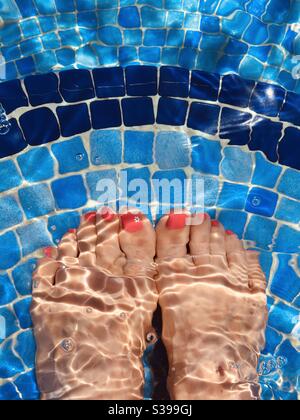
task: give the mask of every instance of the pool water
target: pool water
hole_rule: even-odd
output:
[[[0,399],[39,399],[35,375],[35,346],[30,315],[32,273],[43,248],[57,244],[68,229],[78,227],[81,214],[99,207],[99,181],[110,180],[119,184],[118,196],[109,202],[117,207],[134,196],[127,187],[132,180],[141,179],[149,189],[140,203],[143,211],[155,222],[169,206],[154,189],[156,180],[192,180],[191,189],[198,180],[204,184],[204,209],[244,240],[245,245],[261,251],[261,263],[268,280],[268,299],[269,319],[266,331],[266,345],[258,366],[263,399],[298,399],[299,390],[300,358],[299,278],[300,274],[300,87],[297,70],[300,41],[299,30],[300,1],[252,1],[146,0],[85,0],[79,1],[7,0],[0,4],[0,45],[4,64],[0,65],[0,310]],[[152,398],[151,373],[145,355],[146,379],[145,398]],[[174,207],[188,201],[184,193],[171,199]],[[197,203],[189,203],[192,210],[197,210]]]

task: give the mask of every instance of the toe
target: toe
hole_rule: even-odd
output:
[[[120,248],[119,238],[120,224],[120,218],[109,209],[105,208],[100,211],[97,215],[96,224],[97,237],[96,252],[97,266],[102,268],[114,275],[118,275],[122,274],[125,261],[124,255]]]
[[[234,232],[230,231],[226,231],[225,241],[226,247],[226,253],[227,257],[228,265],[230,269],[234,275],[240,282],[244,283],[248,283],[248,272],[245,249],[242,242]]]
[[[121,215],[121,229],[119,235],[119,240],[121,248],[125,255],[126,259],[126,263],[124,267],[124,273],[127,275],[144,273],[153,269],[153,264],[155,253],[155,232],[151,222],[145,215],[137,211],[130,211]]]
[[[225,237],[225,230],[222,224],[218,221],[214,219],[211,223],[210,243],[209,246],[210,254],[213,255],[219,255],[226,256]]]
[[[88,267],[95,266],[96,262],[96,243],[97,239],[96,228],[96,212],[89,212],[84,215],[77,233],[78,246],[79,256],[79,264],[83,266]]]
[[[39,260],[37,267],[33,275],[32,282],[33,294],[33,298],[34,298],[43,294],[48,294],[50,289],[51,289],[55,282],[55,276],[57,272],[61,266],[60,262],[52,258],[45,257]]]
[[[190,252],[193,257],[195,265],[201,263],[202,259],[201,257],[210,253],[210,244],[211,226],[211,222],[210,217],[207,213],[203,215],[193,215],[192,220],[192,224],[190,230],[190,240],[189,244]]]
[[[72,229],[67,232],[62,239],[58,246],[58,254],[57,259],[65,263],[67,260],[76,259],[77,259],[78,255],[78,247],[76,230]]]
[[[165,216],[161,219],[157,225],[156,230],[156,246],[157,250],[156,251],[158,259],[165,258],[178,258],[187,256],[187,244],[189,243],[190,231],[190,225],[187,223],[188,215],[187,213],[172,213],[171,215]]]
[[[265,293],[267,285],[266,277],[265,276],[263,272],[260,264],[259,257],[260,256],[259,252],[253,251],[247,251],[245,252],[248,269],[249,288],[255,292],[261,292]]]

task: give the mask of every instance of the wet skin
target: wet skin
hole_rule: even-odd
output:
[[[34,284],[32,311],[37,347],[37,377],[43,399],[142,399],[144,380],[141,358],[146,347],[146,338],[151,329],[152,317],[159,299],[163,318],[163,340],[167,350],[170,368],[168,386],[172,399],[257,399],[259,391],[256,369],[259,353],[263,347],[266,318],[265,280],[256,253],[244,250],[242,243],[232,232],[225,232],[223,226],[206,216],[202,224],[186,226],[186,214],[172,214],[162,218],[154,230],[149,220],[141,214],[130,213],[118,216],[106,211],[101,214],[90,213],[83,218],[78,231],[73,230],[65,235],[57,249],[48,250],[48,256],[40,261],[33,280]]]

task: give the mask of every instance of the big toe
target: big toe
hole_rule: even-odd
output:
[[[156,249],[157,259],[173,258],[177,258],[186,257],[188,252],[187,246],[189,242],[190,226],[187,222],[189,215],[183,212],[184,213],[172,213],[169,215],[162,217],[158,223],[156,229]]]
[[[145,215],[138,211],[132,210],[121,215],[121,227],[119,237],[120,246],[126,257],[126,262],[124,268],[124,273],[127,275],[143,275],[153,270],[153,266],[155,253],[155,232],[151,222]]]

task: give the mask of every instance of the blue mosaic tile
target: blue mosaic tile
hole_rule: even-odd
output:
[[[101,130],[92,132],[90,139],[91,158],[91,162],[95,165],[119,164],[122,160],[122,141],[120,132],[116,130]]]
[[[0,305],[5,305],[12,302],[13,301],[17,298],[17,295],[12,283],[8,275],[4,274],[5,275],[0,275]]]
[[[9,337],[13,334],[19,330],[19,327],[17,319],[13,311],[8,307],[0,307],[0,315],[4,321],[4,326],[3,330],[1,327],[1,332],[0,341],[1,345],[5,339]]]
[[[18,266],[12,271],[12,275],[15,287],[19,294],[23,296],[30,295],[32,291],[32,275],[36,267],[36,261],[35,259],[31,259]]]
[[[121,26],[125,28],[135,28],[140,27],[141,21],[139,11],[137,7],[133,6],[129,6],[120,9],[119,14],[118,21],[120,25]]]
[[[287,222],[298,224],[300,221],[300,203],[297,201],[288,199],[283,197],[280,202],[275,216],[277,219],[286,221]]]
[[[229,209],[244,209],[248,194],[249,188],[243,185],[228,183],[225,182],[220,193],[218,200],[218,206]]]
[[[251,178],[253,169],[253,164],[251,156],[247,153],[243,151],[238,147],[233,146],[231,147],[226,147],[224,150],[224,159],[221,164],[221,168],[223,176],[229,181],[238,182],[249,182]]]
[[[49,188],[46,184],[41,184],[19,189],[18,195],[19,193],[19,198],[27,219],[31,219],[51,213],[55,207],[53,198],[51,192]]]
[[[221,210],[218,216],[218,220],[228,229],[234,232],[238,235],[239,238],[242,238],[244,234],[245,227],[247,220],[247,215],[245,212],[233,210]]]
[[[24,374],[19,375],[17,379],[14,382],[15,386],[19,389],[18,390],[21,394],[23,399],[26,400],[39,400],[40,396],[40,395],[36,381],[36,377],[34,369]]]
[[[52,242],[48,233],[45,222],[40,220],[30,224],[17,228],[17,233],[20,239],[22,248],[22,252],[23,256],[33,253],[35,251],[44,247],[51,246]],[[18,246],[14,245],[17,250]]]
[[[159,99],[158,109],[156,122],[159,124],[162,124],[174,126],[180,126],[185,124],[188,107],[188,102],[182,100],[170,98],[163,98],[165,97]]]
[[[279,231],[274,248],[275,253],[276,252],[291,253],[297,253],[299,252],[300,242],[300,233],[298,230],[291,228],[287,226],[282,226]]]
[[[273,241],[273,237],[276,227],[277,223],[272,220],[259,216],[252,216],[246,229],[244,238],[247,240],[254,241],[257,247],[262,248],[268,250],[271,245]]]
[[[0,401],[6,401],[10,400],[12,401],[21,400],[21,399],[16,389],[12,383],[9,382],[1,386],[0,387]]]
[[[27,147],[27,143],[26,143],[22,133],[16,119],[12,119],[8,120],[9,131],[5,134],[1,134],[0,154],[0,158],[1,158],[13,155],[21,151]]]
[[[71,172],[76,172],[89,167],[89,161],[87,153],[85,149],[82,141],[80,137],[73,138],[75,139],[57,143],[52,146],[52,151],[56,158],[58,162],[59,166],[59,174],[65,174]]]
[[[20,208],[14,196],[7,196],[6,197],[0,198],[0,230],[5,230],[9,228],[22,222],[23,220],[23,216]]]
[[[13,161],[3,161],[5,162],[0,162],[0,177],[1,181],[0,186],[0,193],[19,186],[21,184],[22,180],[20,175]]]
[[[91,128],[91,124],[87,104],[83,103],[74,105],[58,107],[57,109],[57,113],[60,124],[62,137],[69,137],[89,131]]]
[[[299,160],[300,152],[300,129],[289,127],[285,129],[285,134],[283,138],[279,143],[278,148],[279,162],[284,165],[300,170],[300,158]]]
[[[264,118],[256,117],[253,122],[251,133],[251,139],[248,145],[250,150],[261,150],[271,162],[277,162],[278,160],[277,148],[280,137],[281,139],[283,125],[280,123],[274,122]]]
[[[296,94],[292,92],[287,92],[286,98],[283,106],[280,112],[280,119],[283,121],[287,121],[292,123],[296,125],[300,125],[300,113],[299,109],[300,105],[300,95]]]
[[[144,45],[147,46],[159,46],[161,47],[165,45],[167,32],[165,29],[148,29],[145,31],[144,40]]]
[[[277,116],[282,106],[285,95],[285,90],[277,86],[272,85],[265,83],[261,83],[261,82],[256,85],[252,95],[250,103],[250,107],[254,112],[268,116],[273,117]]]
[[[266,344],[265,348],[262,353],[266,355],[269,354],[273,354],[278,346],[282,341],[282,335],[280,334],[276,331],[268,326],[266,329]]]
[[[27,143],[31,145],[39,145],[54,141],[58,139],[60,135],[59,128],[56,118],[52,111],[48,107],[44,107],[26,112],[20,116],[20,124],[26,139]],[[47,130],[44,128],[47,127]]]
[[[287,302],[291,303],[296,298],[300,291],[299,283],[299,279],[295,271],[291,265],[291,256],[282,254],[278,256],[278,260],[279,264],[278,268],[275,273],[270,287],[271,292],[276,296],[282,299]]]
[[[14,305],[14,310],[18,318],[20,325],[22,329],[26,329],[32,327],[32,322],[30,314],[30,308],[32,300],[31,296],[30,298],[25,298],[16,302]],[[22,351],[19,346],[19,351],[25,352],[29,349],[25,347]],[[32,361],[29,367],[33,368],[33,359]],[[22,358],[25,363],[26,361]]]
[[[124,160],[126,163],[135,164],[139,163],[144,165],[148,165],[153,163],[153,152],[154,136],[153,132],[129,131],[125,131],[124,136]]]
[[[124,125],[128,127],[136,126],[149,125],[153,125],[155,121],[153,105],[152,99],[147,97],[142,98],[128,98],[122,100],[122,105]]]
[[[220,137],[222,139],[230,139],[229,145],[244,145],[249,143],[250,139],[250,123],[252,119],[252,115],[249,113],[237,110],[230,108],[224,107],[221,114]]]
[[[120,186],[122,194],[122,198],[126,203],[133,196],[137,193],[139,188],[133,191],[129,188],[129,184],[133,181],[137,179],[140,181],[144,181],[146,187],[141,193],[145,195],[144,200],[142,200],[142,204],[145,204],[147,210],[149,200],[150,200],[151,196],[150,173],[149,169],[146,167],[143,168],[130,168],[122,170],[122,176],[123,182]],[[125,191],[127,191],[127,196],[125,196]],[[144,213],[148,215],[148,210]],[[123,176],[126,175],[126,177]],[[121,202],[122,204],[122,199]]]
[[[81,69],[83,70],[71,70],[65,71],[60,73],[60,91],[65,101],[72,103],[81,101],[93,98],[95,95],[92,79],[90,71]]]
[[[190,147],[190,143],[188,137],[183,133],[178,133],[171,131],[173,132],[161,132],[157,134],[155,144],[155,156],[157,164],[160,169],[173,169],[185,167],[189,165]]]
[[[37,11],[34,4],[32,0],[16,0],[16,3],[23,17],[31,17],[36,15]]]
[[[97,101],[92,102],[90,107],[91,111],[92,125],[93,129],[102,129],[114,127],[120,127],[122,124],[121,110],[119,101],[116,99],[111,100],[107,100]]]
[[[189,91],[189,71],[185,69],[176,67],[167,66],[161,67],[160,74],[159,95],[163,96],[188,97]]]
[[[18,108],[28,106],[28,100],[22,88],[21,82],[18,80],[13,80],[1,83],[0,84],[0,93],[1,103],[7,114],[9,114]]]
[[[7,270],[7,269],[12,267],[19,261],[20,257],[20,252],[16,237],[14,233],[13,232],[9,232],[0,236],[0,249],[1,253],[0,266],[0,270]]]
[[[204,205],[206,208],[215,206],[216,203],[219,190],[219,181],[215,178],[214,177],[202,176],[198,174],[193,174],[192,177],[192,194],[193,206],[197,206],[197,193],[195,181],[200,181],[204,183]]]
[[[278,331],[286,334],[291,333],[293,329],[296,325],[298,321],[298,311],[288,306],[281,302],[275,304],[269,313],[269,325]]]
[[[236,75],[227,75],[222,78],[222,88],[219,97],[220,102],[226,103],[232,105],[244,108],[249,106],[250,98],[253,89],[255,84],[253,81],[242,79]]]
[[[147,28],[162,28],[166,26],[166,17],[167,13],[163,10],[159,10],[152,7],[151,7],[146,6],[141,8],[141,13],[142,25]]]
[[[284,375],[287,376],[291,377],[291,378],[299,376],[300,370],[299,365],[300,367],[300,355],[297,351],[289,341],[290,340],[285,340],[277,351],[275,355],[275,357],[282,357],[289,361],[282,369]]]
[[[117,97],[125,95],[125,86],[123,69],[120,66],[115,68],[102,68],[93,70],[93,76],[97,97],[102,98]]]
[[[50,0],[46,2],[42,0],[35,0],[35,3],[38,10],[41,14],[54,14],[56,11],[55,4],[54,0]]]
[[[215,74],[211,74],[197,70],[192,72],[190,92],[189,96],[195,99],[216,101],[218,97],[220,80],[220,76]]]
[[[300,200],[300,174],[298,171],[291,169],[287,169],[284,173],[282,177],[278,186],[278,191],[291,197]]]
[[[187,123],[187,126],[190,128],[201,131],[208,134],[214,135],[217,133],[219,113],[220,113],[220,107],[216,105],[209,104],[197,102],[193,102],[191,105],[190,111]]]
[[[28,95],[31,106],[36,106],[45,104],[50,103],[59,103],[63,101],[58,90],[58,80],[57,76],[53,73],[42,75],[28,76],[24,81]]]
[[[191,141],[192,143],[192,167],[197,171],[208,174],[219,175],[219,168],[222,157],[221,152],[221,146],[219,142],[205,139],[200,137],[192,137]]]
[[[270,217],[274,214],[276,207],[278,199],[278,194],[272,192],[268,190],[260,188],[252,188],[249,193],[246,204],[246,211],[268,217]]]
[[[87,201],[86,190],[83,181],[82,177],[78,175],[60,179],[52,182],[52,190],[56,203],[57,208],[62,209],[76,209],[85,205]]]
[[[271,163],[260,153],[256,153],[256,159],[255,168],[252,180],[252,183],[258,185],[270,188],[274,188],[282,171],[282,169],[279,165],[275,165]]]
[[[164,208],[166,204],[169,210],[171,208],[176,208],[176,205],[181,205],[186,202],[186,198],[184,189],[171,188],[170,194],[170,198],[167,203],[164,202],[162,194],[164,190],[160,186],[160,182],[164,182],[168,181],[171,183],[175,181],[176,182],[180,181],[182,185],[186,178],[185,171],[178,169],[176,170],[169,170],[157,171],[152,175],[153,184],[155,181],[159,184],[154,184],[154,192],[156,199],[160,205],[159,204],[159,209],[157,213],[158,215],[158,220],[165,212]]]
[[[109,185],[108,184],[107,181],[111,182],[111,183],[114,187],[117,183],[117,175],[115,170],[104,170],[100,171],[96,171],[90,172],[86,175],[86,178],[92,200],[99,201],[100,198],[105,191],[102,191],[98,183],[105,180],[105,186]],[[112,189],[108,189],[110,194],[113,190],[113,188],[111,188]],[[112,204],[111,202],[107,202],[106,204]],[[100,203],[104,205],[106,203]]]
[[[13,353],[12,346],[12,340],[10,340],[5,343],[4,344],[2,348],[0,348],[0,354],[1,362],[2,362],[0,366],[0,378],[9,378],[23,372],[24,368],[22,363],[20,359]]]
[[[124,33],[124,45],[131,46],[138,46],[142,44],[143,34],[141,30],[135,30],[129,29],[131,30],[125,30]],[[149,36],[147,35],[147,42],[145,39],[145,45],[148,45],[149,42],[151,42],[148,38]]]
[[[60,214],[49,217],[48,222],[48,229],[52,236],[54,243],[58,243],[66,232],[70,229],[78,228],[80,221],[80,215],[76,212],[65,212],[62,214]]]
[[[130,66],[125,69],[126,79],[126,88],[128,96],[153,96],[157,94],[157,68],[150,66]]]
[[[166,45],[170,47],[181,47],[183,43],[185,34],[186,33],[182,30],[170,29],[167,34],[167,40]],[[171,64],[177,64],[177,59],[176,62]],[[178,53],[179,55],[179,51],[178,49]]]
[[[139,50],[139,59],[144,62],[149,63],[159,63],[160,61],[160,56],[161,52],[160,48],[156,47],[140,47]]]
[[[36,182],[45,180],[53,177],[54,173],[54,162],[47,148],[45,147],[33,149],[17,157],[18,164],[21,170],[22,175],[26,181],[32,182]]]

